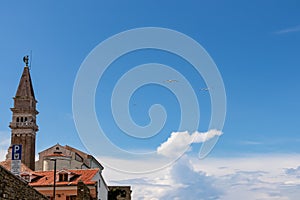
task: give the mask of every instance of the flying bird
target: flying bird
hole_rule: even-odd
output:
[[[211,89],[209,88],[202,88],[199,90],[204,91],[209,91]]]
[[[174,80],[171,79],[163,81],[166,82],[171,83],[178,82],[178,80]]]

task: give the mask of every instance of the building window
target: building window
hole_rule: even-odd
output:
[[[68,181],[68,174],[66,173],[61,173],[63,174],[59,174],[59,180],[60,182],[64,182]]]
[[[19,122],[19,117],[17,117],[16,120],[16,122]]]
[[[58,150],[60,150],[60,148],[58,146],[54,149],[56,150],[52,153],[57,154],[62,154],[62,152]]]

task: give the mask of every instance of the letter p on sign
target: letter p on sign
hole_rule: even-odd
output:
[[[22,150],[22,145],[18,144],[19,145],[13,145],[12,150],[12,160],[21,160]]]

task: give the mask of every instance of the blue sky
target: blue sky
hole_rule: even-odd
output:
[[[300,133],[298,129],[300,106],[300,85],[298,81],[300,61],[300,15],[299,10],[300,4],[298,0],[284,1],[265,0],[261,1],[214,1],[187,1],[183,2],[169,1],[91,1],[87,2],[73,1],[49,1],[1,2],[0,11],[0,53],[1,63],[0,84],[0,121],[1,141],[7,140],[10,135],[8,125],[11,119],[10,109],[23,68],[22,57],[33,51],[31,73],[39,109],[38,124],[40,128],[37,139],[37,152],[57,143],[70,145],[81,149],[85,149],[77,133],[72,116],[72,94],[77,72],[85,58],[99,43],[116,34],[133,28],[150,27],[161,27],[175,30],[189,36],[204,47],[216,64],[222,76],[226,91],[227,101],[227,114],[223,134],[209,158],[243,157],[250,154],[260,155],[273,154],[287,155],[300,153]],[[147,85],[135,93],[131,98],[129,108],[136,123],[143,126],[149,123],[148,110],[152,104],[159,103],[165,106],[168,116],[165,126],[160,134],[147,140],[133,139],[123,134],[114,123],[111,112],[109,99],[116,81],[133,66],[153,62],[165,64],[174,67],[187,77],[196,93],[201,109],[201,121],[197,131],[206,133],[210,117],[210,104],[209,93],[199,90],[206,87],[202,78],[195,75],[193,69],[189,69],[189,64],[172,54],[153,50],[144,50],[127,54],[114,62],[100,81],[96,93],[96,109],[98,118],[110,140],[122,148],[134,151],[143,151],[154,150],[169,138],[171,133],[178,131],[180,116],[178,102],[171,93],[162,87],[155,85]],[[194,144],[190,154],[197,153],[202,144]]]

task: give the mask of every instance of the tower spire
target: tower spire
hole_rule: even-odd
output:
[[[31,79],[29,67],[26,65],[23,70],[23,71],[15,97],[24,97],[31,98],[35,99],[34,91],[33,89],[33,85]],[[27,59],[27,63],[28,65],[28,61]]]
[[[11,108],[12,114],[12,121],[9,126],[11,129],[11,145],[16,144],[22,144],[22,162],[28,167],[34,171],[35,165],[35,148],[36,132],[38,131],[38,127],[36,123],[36,115],[39,113],[36,109],[36,104],[37,102],[35,98],[32,81],[31,80],[30,71],[28,65],[28,55],[23,58],[25,65],[18,87],[16,94],[14,98],[14,106],[15,107]]]

